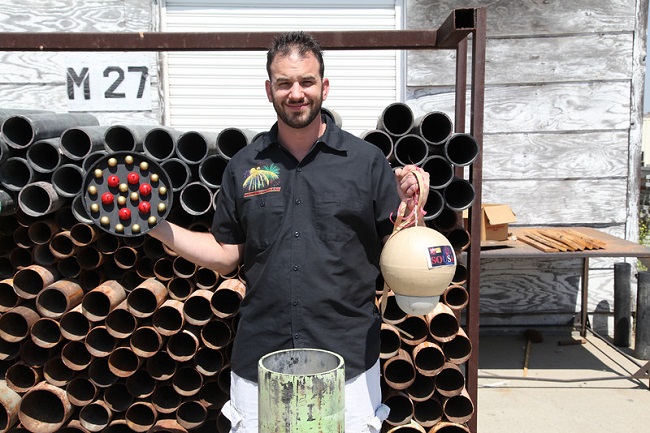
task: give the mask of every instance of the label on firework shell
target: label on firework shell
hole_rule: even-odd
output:
[[[447,245],[443,246],[436,246],[428,247],[428,258],[429,256],[428,264],[428,268],[430,269],[442,266],[451,266],[455,265],[455,255],[452,247]]]

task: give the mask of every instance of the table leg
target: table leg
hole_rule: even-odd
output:
[[[581,287],[581,298],[580,331],[580,336],[584,338],[586,335],[588,319],[588,289],[589,267],[589,258],[585,257],[583,260],[583,269]]]

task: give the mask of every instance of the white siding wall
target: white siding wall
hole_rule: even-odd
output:
[[[238,127],[260,131],[267,130],[275,120],[275,114],[265,95],[264,84],[267,77],[265,67],[266,55],[263,51],[243,52],[171,52],[166,55],[166,123],[180,130],[218,131],[228,127]],[[167,0],[164,6],[161,25],[163,31],[274,31],[301,30],[322,31],[345,30],[384,30],[401,28],[401,0],[327,0],[305,2],[293,1],[243,1],[233,2],[198,0]],[[331,89],[324,106],[337,112],[342,116],[344,129],[356,134],[375,127],[378,117],[387,105],[400,99],[400,52],[386,51],[325,51],[325,75],[330,79]]]

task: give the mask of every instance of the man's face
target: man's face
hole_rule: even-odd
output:
[[[295,51],[286,56],[279,56],[274,59],[271,65],[271,79],[266,81],[266,90],[269,101],[273,103],[274,108],[280,120],[289,126],[297,129],[306,127],[318,116],[323,102],[327,97],[329,86],[329,80],[320,78],[319,69],[319,63],[313,54],[309,53],[301,58]]]

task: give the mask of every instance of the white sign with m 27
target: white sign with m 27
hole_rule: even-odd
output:
[[[65,59],[65,68],[66,95],[68,103],[68,111],[72,112],[81,111],[87,112],[94,111],[151,111],[151,97],[150,68],[155,64],[151,53],[132,53],[112,52],[110,53],[90,53],[68,54]]]

